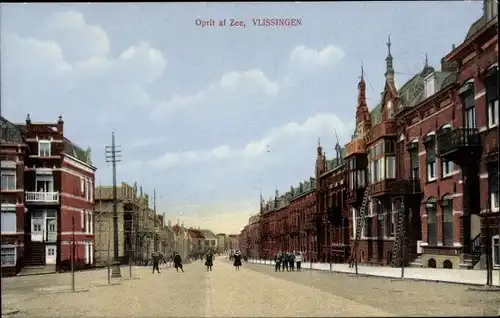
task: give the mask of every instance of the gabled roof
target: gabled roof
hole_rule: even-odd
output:
[[[212,232],[209,230],[200,230],[201,233],[205,239],[215,239],[216,237],[213,232]]]
[[[68,139],[64,137],[64,153],[65,153],[78,159],[90,165],[92,165],[91,156],[91,151],[89,147],[87,150],[84,150],[80,147],[73,143]]]
[[[24,143],[25,139],[24,130],[20,129],[19,126],[12,123],[2,116],[0,116],[0,139],[5,142]]]

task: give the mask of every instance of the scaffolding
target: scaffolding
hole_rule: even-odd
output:
[[[170,223],[166,227],[161,217],[155,211],[149,207],[149,196],[143,192],[142,187],[137,188],[137,182],[132,186],[124,183],[117,187],[118,213],[118,249],[119,261],[123,264],[131,264],[144,265],[148,263],[155,248],[155,235],[158,246],[157,251],[165,255],[172,254],[174,237]],[[114,247],[112,232],[112,205],[113,199],[111,186],[101,186],[96,189],[95,196],[96,208],[95,223],[95,238],[96,244],[94,260],[97,266],[105,266],[108,261],[112,261],[108,255],[113,255],[114,250],[110,250]]]

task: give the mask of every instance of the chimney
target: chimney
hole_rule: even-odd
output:
[[[63,131],[64,126],[64,122],[62,118],[62,116],[61,114],[58,118],[57,125],[57,129],[59,134],[62,136],[64,135],[63,133],[64,129]]]

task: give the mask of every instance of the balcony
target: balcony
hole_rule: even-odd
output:
[[[52,204],[59,203],[59,199],[60,195],[59,192],[32,192],[28,191],[26,192],[25,193],[25,199],[26,203],[44,204]]]
[[[371,191],[370,190],[372,198],[373,197],[385,195],[390,193],[393,185],[395,181],[394,179],[390,179],[386,180],[383,180],[376,183],[370,185]]]
[[[438,155],[443,158],[461,165],[467,164],[478,159],[481,154],[481,140],[477,129],[465,128],[458,128],[460,129],[447,130],[440,132],[437,139],[438,145]]]
[[[356,189],[347,191],[346,203],[356,208],[360,206],[362,202],[365,190],[365,188],[358,188]]]
[[[409,180],[403,179],[402,180],[398,180],[392,184],[390,191],[390,195],[395,196],[396,196],[418,195],[422,194],[421,186],[420,184],[420,180],[418,179],[414,180],[410,179]]]
[[[386,136],[397,135],[397,127],[395,122],[393,121],[389,121],[387,122],[383,122],[376,125],[372,128],[372,141],[375,141],[380,138]]]
[[[366,152],[366,143],[364,139],[362,138],[358,138],[360,139],[355,139],[346,145],[346,153],[345,157],[348,157],[357,154],[365,154]]]

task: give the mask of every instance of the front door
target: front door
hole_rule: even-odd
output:
[[[46,220],[47,230],[46,241],[49,242],[56,242],[57,240],[57,220],[55,219],[48,219]]]
[[[34,242],[41,242],[43,241],[43,237],[44,219],[42,218],[32,218],[31,221],[31,241]]]
[[[56,253],[57,249],[56,245],[46,245],[46,257],[45,257],[47,266],[48,265],[51,265],[56,264]]]

